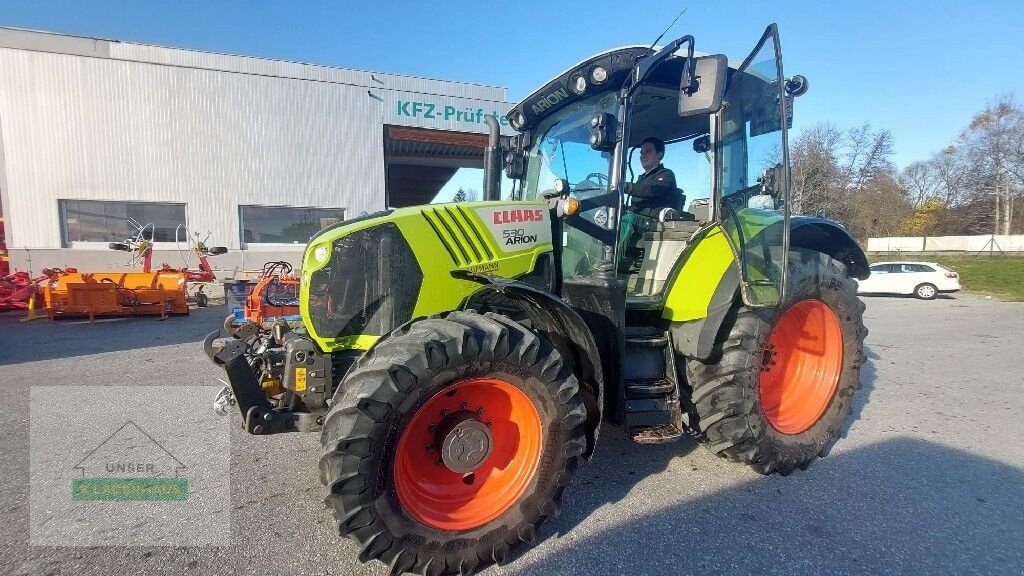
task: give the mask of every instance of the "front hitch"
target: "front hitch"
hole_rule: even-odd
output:
[[[297,431],[316,431],[322,429],[323,415],[304,412],[294,412],[285,408],[278,408],[271,404],[260,384],[247,356],[248,348],[246,341],[237,339],[229,340],[218,346],[214,342],[220,335],[220,330],[210,333],[204,340],[204,350],[213,362],[225,370],[227,377],[227,386],[233,399],[225,401],[225,391],[221,391],[215,400],[215,410],[226,411],[226,407],[232,403],[237,406],[243,418],[243,428],[251,434],[258,435]]]

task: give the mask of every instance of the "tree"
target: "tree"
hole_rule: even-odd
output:
[[[961,132],[958,141],[968,160],[973,181],[972,200],[977,203],[991,197],[992,213],[992,231],[1008,235],[1013,231],[1014,205],[1018,204],[1024,185],[1024,111],[1014,100],[1012,96],[1002,96],[973,118],[968,127]]]
[[[915,161],[904,168],[901,173],[901,182],[908,192],[908,198],[915,209],[920,207],[927,201],[942,196],[942,182],[937,170],[932,161]]]
[[[892,161],[893,143],[889,130],[874,130],[867,124],[844,131],[831,124],[818,124],[804,131],[794,139],[791,156],[793,193],[796,200],[795,204],[800,212],[826,217],[842,223],[860,240],[879,234],[889,235],[895,232],[902,218],[908,217],[914,211]]]
[[[473,202],[479,200],[479,193],[474,188],[465,189],[461,186],[451,200],[454,202]]]
[[[926,200],[916,209],[911,217],[903,221],[898,232],[902,235],[915,236],[923,236],[934,235],[945,216],[947,208],[940,198],[932,197]]]

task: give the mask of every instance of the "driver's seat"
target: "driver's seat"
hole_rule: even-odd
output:
[[[701,223],[691,218],[654,223],[649,230],[644,230],[638,247],[642,253],[639,270],[630,274],[627,280],[627,308],[647,308],[660,305],[662,293],[691,237],[701,228]]]

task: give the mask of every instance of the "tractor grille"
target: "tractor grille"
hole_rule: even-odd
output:
[[[423,217],[436,235],[456,266],[461,267],[489,262],[495,260],[496,256],[485,240],[468,209],[458,205],[444,205],[434,208],[427,208],[422,210]]]
[[[309,316],[316,334],[324,339],[355,335],[383,335],[411,318],[423,280],[423,273],[408,243],[393,223],[386,223],[349,234],[334,241],[332,255],[329,265],[313,273],[310,278],[309,297]]]

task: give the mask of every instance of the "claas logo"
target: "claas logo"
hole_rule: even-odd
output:
[[[505,224],[523,222],[538,222],[543,220],[544,214],[542,209],[515,209],[511,210],[501,210],[493,212],[493,224]]]

